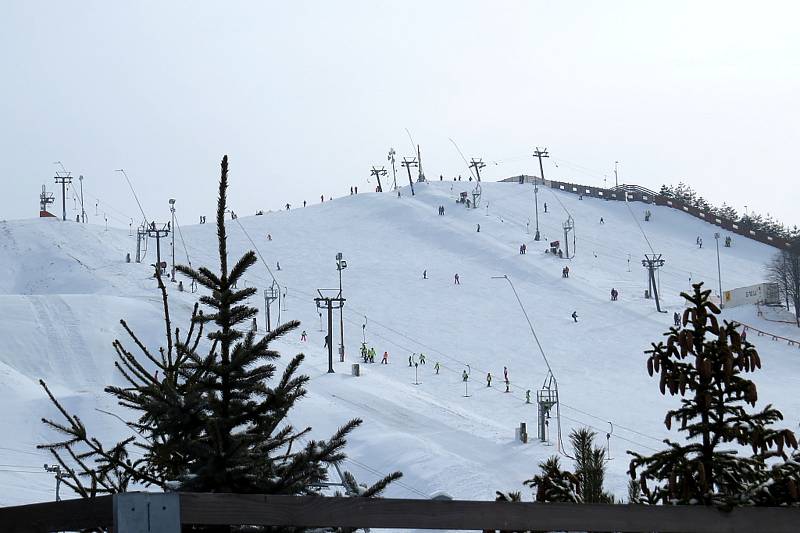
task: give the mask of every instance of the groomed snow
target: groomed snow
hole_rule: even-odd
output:
[[[245,229],[287,293],[282,319],[300,319],[310,339],[301,343],[299,330],[276,345],[286,357],[302,351],[308,358],[301,369],[312,377],[308,396],[291,415],[292,424],[314,426],[313,436],[324,438],[348,418],[361,417],[365,423],[350,438],[347,467],[365,482],[396,469],[406,475],[387,492],[392,497],[422,497],[440,489],[459,499],[492,499],[496,490],[518,490],[556,446],[536,442],[536,406],[524,404],[525,389],[534,397],[547,371],[508,283],[493,276],[510,276],[526,308],[559,383],[564,442],[571,428],[589,425],[598,429],[600,445],[613,424],[607,486],[621,498],[626,494],[627,449],[647,452],[668,434],[661,421],[674,401],[659,395],[656,380],[647,376],[643,351],[671,325],[673,311],[684,308],[679,293],[698,280],[717,291],[717,265],[713,234],[720,229],[669,208],[588,199],[543,188],[539,189],[541,242],[533,242],[533,186],[504,183],[484,183],[483,207],[469,210],[454,202],[458,192],[471,190],[471,183],[434,182],[401,189],[401,199],[394,192],[361,194],[302,208],[228,221],[229,249],[234,257],[251,247]],[[151,347],[163,343],[160,297],[150,276],[154,242],[142,264],[124,262],[126,252],[135,255],[135,239],[125,231],[47,219],[0,222],[0,404],[0,506],[52,499],[54,481],[41,467],[53,460],[34,446],[55,437],[38,419],[56,414],[36,382],[43,377],[67,406],[77,411],[91,430],[105,439],[128,434],[122,422],[95,409],[125,413],[101,392],[104,385],[116,381],[112,340],[122,335],[119,319],[124,317]],[[752,334],[748,338],[760,351],[765,368],[755,376],[761,402],[773,402],[784,412],[786,427],[797,428],[800,403],[797,393],[800,348]],[[336,374],[327,374],[327,358],[314,299],[316,289],[338,286],[335,254],[342,251],[349,265],[344,272],[346,363],[335,362]],[[733,235],[733,248],[720,247],[723,289],[764,282],[764,265],[775,252],[771,247]],[[213,224],[182,227],[192,264],[216,267],[216,242]],[[646,280],[640,261],[649,248],[638,225],[644,229],[655,251],[667,259],[659,278],[666,315],[655,312],[653,300],[643,299]],[[544,253],[547,241],[560,239],[567,209],[575,219],[578,255],[569,262]],[[757,317],[754,308],[742,307],[723,315],[790,338],[800,338],[798,328]],[[388,350],[390,365],[362,365],[362,377],[350,376],[365,325],[366,339],[379,355]],[[184,324],[195,296],[169,288],[175,325]],[[261,262],[247,274],[246,282],[263,290],[272,280]],[[428,364],[419,367],[419,386],[407,358],[412,352],[424,352]],[[527,445],[514,441],[514,428],[525,420],[532,440]],[[465,397],[460,373],[470,364],[469,397]],[[512,392],[504,394],[503,367],[508,366]],[[180,262],[187,261],[179,239],[175,250]],[[609,301],[612,286],[620,291],[619,302]],[[560,277],[564,263],[571,267],[570,279]],[[484,386],[487,371],[495,377],[491,389]],[[650,222],[642,221],[646,208],[654,213]],[[527,255],[517,253],[522,242],[528,245]],[[445,216],[437,216],[437,206],[445,205]],[[700,250],[694,242],[699,235],[705,243]],[[251,302],[263,310],[263,298]],[[578,324],[569,318],[577,310]],[[452,283],[457,272],[462,284]]]

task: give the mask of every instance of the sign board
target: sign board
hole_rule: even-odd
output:
[[[762,304],[780,304],[780,296],[777,283],[762,283],[755,285],[742,287],[724,291],[723,305],[726,307],[735,307],[743,305]]]

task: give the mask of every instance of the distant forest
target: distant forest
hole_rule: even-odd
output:
[[[734,208],[724,203],[720,206],[712,205],[689,186],[681,182],[676,186],[663,184],[659,192],[662,196],[680,201],[687,205],[707,211],[716,216],[731,220],[746,229],[761,231],[773,236],[789,240],[800,238],[800,229],[796,225],[790,228],[768,214],[764,216],[753,211],[741,216]]]

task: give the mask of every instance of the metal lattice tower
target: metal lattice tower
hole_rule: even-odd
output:
[[[47,205],[54,203],[55,199],[54,193],[46,191],[46,186],[42,184],[42,191],[40,195],[40,212],[47,212]]]
[[[413,196],[415,195],[412,177],[411,176],[411,167],[418,167],[419,165],[416,158],[408,158],[404,157],[401,165],[407,169],[409,182],[410,184],[412,195]]]
[[[662,254],[657,254],[645,254],[645,259],[642,260],[642,265],[648,269],[648,297],[654,297],[657,311],[659,312],[663,312],[660,307],[660,302],[658,292],[658,288],[656,280],[656,273],[657,269],[664,266],[665,261],[662,257]]]

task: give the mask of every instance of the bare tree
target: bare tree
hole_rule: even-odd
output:
[[[780,292],[786,301],[787,309],[794,308],[795,318],[796,323],[800,328],[800,239],[795,239],[792,245],[791,249],[779,251],[767,266],[769,280],[778,284]]]

